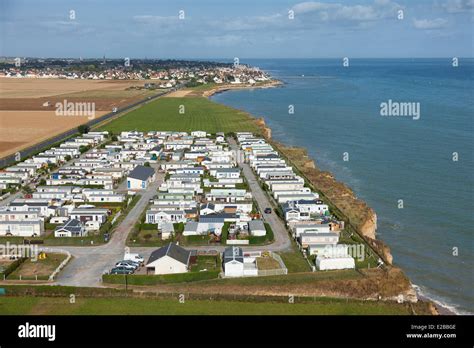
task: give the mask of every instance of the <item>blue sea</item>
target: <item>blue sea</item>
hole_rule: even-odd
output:
[[[453,67],[451,58],[443,59],[351,59],[348,67],[343,67],[341,59],[241,59],[241,63],[257,66],[284,82],[283,86],[276,88],[230,91],[213,95],[213,100],[263,117],[273,132],[273,138],[287,144],[305,147],[321,169],[331,171],[337,179],[349,185],[359,197],[373,207],[378,216],[378,237],[387,243],[391,248],[395,263],[405,271],[421,293],[459,313],[474,313],[473,266],[474,197],[473,193],[474,153],[473,129],[474,123],[474,59],[459,59],[459,67]],[[418,103],[421,117],[381,116],[381,104],[388,101]],[[289,113],[289,105],[294,106],[294,114]],[[344,153],[350,158],[344,162]]]

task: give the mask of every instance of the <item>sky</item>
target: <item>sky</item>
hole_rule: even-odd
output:
[[[19,57],[75,57],[92,58],[105,56],[111,58],[192,58],[196,59],[219,58],[336,58],[340,57],[363,58],[473,57],[474,0],[337,0],[315,1],[260,0],[141,0],[0,0],[0,56]]]

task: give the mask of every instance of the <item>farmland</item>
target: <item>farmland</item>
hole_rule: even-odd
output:
[[[205,98],[201,97],[175,97],[173,98],[160,98],[104,125],[102,129],[117,133],[127,130],[148,131],[155,130],[172,131],[184,131],[203,130],[211,133],[220,132],[225,132],[248,131],[259,132],[254,120],[247,113],[219,104],[212,102]]]
[[[146,81],[122,80],[78,80],[56,79],[24,79],[2,78],[0,81],[0,93],[2,98],[34,98],[49,97],[61,95],[66,96],[73,96],[74,93],[84,93],[91,90],[94,94],[99,91],[102,93],[122,91],[131,86],[142,86]]]
[[[399,315],[408,315],[411,311],[405,306],[392,303],[386,303],[358,301],[350,301],[331,299],[320,299],[310,302],[290,304],[286,302],[247,302],[223,300],[216,301],[206,300],[188,300],[184,303],[180,303],[177,299],[169,299],[155,300],[135,298],[77,298],[75,303],[71,304],[68,297],[57,298],[51,297],[2,297],[0,301],[0,312],[6,315],[119,315],[131,314],[140,315],[200,315],[204,314],[211,315],[328,315],[349,314],[382,315],[386,314]]]
[[[0,157],[2,157],[39,142],[47,139],[54,135],[59,134],[69,129],[74,128],[88,121],[88,116],[57,116],[54,111],[2,111],[0,113]],[[96,111],[96,117],[103,115],[107,112]]]
[[[141,88],[145,81],[97,80],[36,79],[20,79],[0,78],[0,158],[78,126],[90,120],[86,116],[64,117],[55,115],[55,103],[62,103],[66,100],[75,103],[94,103],[95,109],[95,117],[99,117],[111,111],[115,107],[122,107],[145,98],[149,95],[155,93]]]

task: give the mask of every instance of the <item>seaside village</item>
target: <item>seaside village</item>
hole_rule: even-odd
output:
[[[25,78],[42,79],[92,80],[145,80],[148,82],[144,84],[144,89],[169,89],[184,81],[194,81],[198,84],[204,84],[208,83],[223,84],[227,83],[234,84],[255,84],[269,81],[270,77],[261,69],[240,64],[231,66],[201,67],[184,67],[169,69],[153,70],[155,69],[133,70],[128,70],[123,67],[105,68],[101,72],[91,71],[72,71],[63,67],[42,69],[44,68],[36,68],[22,69],[14,67],[0,69],[0,78],[25,79]]]
[[[235,277],[286,274],[287,268],[277,249],[272,250],[272,244],[290,237],[296,244],[295,253],[302,253],[312,271],[355,268],[355,260],[340,241],[340,233],[344,228],[344,223],[335,219],[321,199],[266,140],[245,132],[233,134],[227,138],[224,133],[210,134],[203,131],[183,132],[146,132],[130,131],[112,135],[105,131],[89,131],[0,171],[0,187],[2,194],[0,205],[0,238],[23,238],[23,243],[88,246],[106,243],[112,236],[113,230],[131,211],[140,198],[146,197],[146,203],[136,215],[135,224],[125,240],[130,249],[138,247],[149,249],[148,254],[139,255],[129,252],[108,272],[112,274],[166,274],[216,270],[221,277]],[[272,229],[271,219],[280,219],[286,235]],[[251,189],[250,181],[254,181],[260,192]],[[262,201],[271,204],[262,207]]]

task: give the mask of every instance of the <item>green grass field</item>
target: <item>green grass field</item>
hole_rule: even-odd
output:
[[[203,130],[211,133],[222,132],[229,132],[246,131],[259,132],[258,128],[251,117],[246,113],[211,101],[203,97],[197,97],[167,98],[163,97],[151,102],[116,119],[104,125],[99,129],[110,131],[116,133],[127,130],[149,131],[151,130],[174,131],[186,131]],[[180,114],[180,105],[184,106],[184,114]]]
[[[411,314],[406,306],[392,303],[349,301],[332,299],[318,299],[309,302],[292,304],[283,302],[249,302],[229,301],[189,300],[182,304],[177,299],[164,299],[114,298],[76,298],[75,303],[69,303],[69,297],[54,298],[46,297],[2,297],[0,301],[0,312],[4,315],[125,315],[129,314],[142,315],[283,315],[336,315],[340,314],[349,315],[406,315]]]

